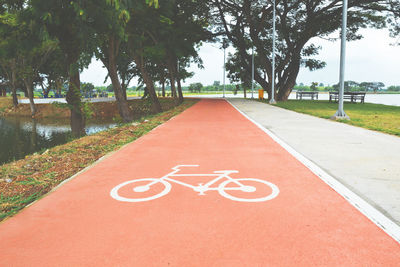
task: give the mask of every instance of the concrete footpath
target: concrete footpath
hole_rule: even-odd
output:
[[[400,137],[393,136],[361,128],[283,109],[255,101],[240,99],[228,99],[232,104],[252,119],[275,134],[286,143],[324,170],[388,217],[398,225],[400,225]]]

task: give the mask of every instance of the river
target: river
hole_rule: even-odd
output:
[[[0,164],[23,158],[27,155],[58,145],[63,144],[71,140],[71,132],[69,124],[69,120],[60,121],[48,120],[38,120],[26,118],[8,118],[0,117]],[[97,122],[91,122],[87,124],[86,131],[87,134],[92,134],[117,125],[111,121],[99,121]]]

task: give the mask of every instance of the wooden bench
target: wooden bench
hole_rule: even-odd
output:
[[[318,92],[308,91],[297,91],[296,94],[296,99],[298,99],[302,100],[303,97],[311,97],[312,100],[314,100],[314,98],[318,100]]]
[[[356,103],[358,99],[359,101],[360,99],[360,103],[364,103],[365,97],[366,92],[344,92],[343,99],[346,100],[350,100],[351,103]],[[329,100],[330,102],[333,101],[337,102],[339,99],[339,93],[337,92],[329,92]]]

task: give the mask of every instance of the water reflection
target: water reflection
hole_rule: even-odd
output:
[[[68,120],[63,121],[41,120],[22,118],[6,118],[0,117],[0,164],[2,164],[14,160],[20,159],[29,154],[58,145],[63,144],[71,140],[71,132]],[[87,134],[92,134],[117,125],[111,121],[102,121],[100,122],[90,122],[87,124],[86,131]]]

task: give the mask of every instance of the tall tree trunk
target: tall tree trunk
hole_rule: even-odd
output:
[[[66,95],[66,100],[69,105],[71,113],[70,122],[72,132],[73,136],[78,137],[85,135],[85,117],[82,111],[82,106],[80,88],[80,77],[79,70],[74,66],[78,60],[79,55],[67,55],[69,70],[69,87],[68,91]]]
[[[11,88],[12,92],[13,104],[14,108],[17,108],[18,104],[17,92],[16,83],[16,75],[15,70],[14,68],[11,72]]]
[[[295,59],[291,62],[287,68],[288,74],[287,73],[287,78],[284,80],[279,82],[280,84],[279,90],[277,96],[277,100],[280,101],[287,101],[292,90],[296,83],[296,81],[300,68],[300,57],[296,59]]]
[[[142,57],[139,55],[135,55],[134,58],[136,65],[138,66],[142,76],[143,80],[146,85],[150,98],[152,102],[153,106],[154,109],[157,113],[162,112],[162,108],[157,96],[154,86],[154,83],[146,69],[144,65],[144,61]]]
[[[168,65],[167,63],[169,76],[170,77],[171,93],[172,97],[176,98],[177,96],[175,84],[176,74],[174,66],[173,60],[168,60]]]
[[[36,107],[34,103],[34,97],[33,86],[33,82],[28,78],[29,79],[24,79],[24,81],[27,93],[28,93],[29,102],[31,111],[31,113],[32,119],[36,114]]]
[[[132,110],[129,107],[126,96],[126,91],[124,91],[119,80],[117,68],[116,56],[117,58],[119,47],[119,43],[113,36],[109,38],[108,47],[104,54],[108,54],[108,58],[102,60],[104,64],[107,68],[112,84],[117,104],[120,115],[124,122],[131,122],[134,118]]]
[[[171,95],[174,99],[175,98],[177,97],[176,90],[175,82],[175,78],[172,73],[171,75],[170,73],[170,81],[171,91]]]
[[[61,79],[57,78],[56,78],[55,83],[55,88],[58,93],[58,94],[62,94],[62,89],[63,81]],[[51,89],[50,84],[49,87],[47,91],[47,95]]]
[[[178,102],[179,104],[183,103],[184,100],[183,95],[181,84],[181,81],[179,77],[177,77],[177,81],[178,97],[179,95],[178,100]]]
[[[23,81],[21,82],[23,83],[18,83],[19,86],[22,90],[24,94],[25,99],[26,98],[30,98],[29,97],[28,91]]]
[[[162,87],[162,97],[165,97],[165,81],[164,76],[161,83]]]
[[[134,118],[132,110],[130,109],[125,95],[120,84],[116,70],[116,68],[110,64],[109,67],[109,75],[111,79],[116,100],[119,112],[120,115],[124,122],[129,122],[133,120]]]
[[[179,61],[175,56],[176,68],[175,66],[176,74],[177,85],[178,95],[178,104],[179,104],[183,103],[184,99],[183,98],[183,94],[181,85],[180,70],[179,65]]]
[[[44,85],[44,82],[40,82],[42,83],[40,84],[42,89],[42,94],[44,98],[46,90],[46,89]],[[52,82],[48,81],[49,87],[50,85],[50,83]]]
[[[125,101],[127,101],[127,85],[123,85],[122,88],[122,90]]]

